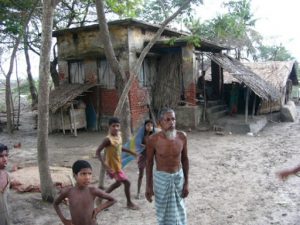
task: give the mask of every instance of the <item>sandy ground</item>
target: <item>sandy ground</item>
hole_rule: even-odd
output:
[[[228,135],[220,136],[210,132],[193,131],[188,133],[188,143],[190,163],[190,194],[186,200],[186,204],[188,212],[188,221],[190,225],[219,225],[223,224],[242,225],[264,225],[269,224],[288,225],[300,224],[300,180],[296,175],[284,182],[277,179],[275,172],[284,168],[296,166],[299,162],[300,127],[298,119],[296,123],[271,123],[261,132],[254,136],[244,135]],[[62,135],[62,133],[49,135],[49,155],[51,166],[63,166],[70,167],[76,159],[88,159],[94,167],[94,179],[97,180],[100,165],[93,156],[96,148],[106,133],[87,132],[83,131],[76,138],[70,134]],[[57,225],[62,224],[57,217],[51,204],[42,201],[40,193],[27,193],[19,194],[11,189],[10,202],[12,213],[13,223],[17,225]],[[20,130],[9,136],[5,133],[0,133],[0,141],[11,147],[9,169],[16,165],[23,167],[36,165],[37,154],[36,149],[36,131],[32,122],[33,115],[29,112],[23,112]],[[112,207],[98,216],[98,224],[131,225],[152,225],[156,224],[154,205],[147,202],[145,198],[134,201],[141,207],[139,211],[127,210],[123,188],[120,188],[111,194],[119,201]],[[125,170],[132,184],[131,193],[136,194],[137,167],[134,161]],[[22,148],[12,148],[18,141],[22,144]],[[110,184],[111,180],[106,180],[106,185]]]

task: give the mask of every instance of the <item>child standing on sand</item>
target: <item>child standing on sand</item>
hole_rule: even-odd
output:
[[[149,119],[144,122],[143,131],[143,135],[139,148],[143,150],[139,152],[138,159],[137,165],[138,164],[139,173],[137,187],[137,192],[136,199],[140,199],[140,192],[142,181],[143,178],[146,165],[146,142],[149,136],[155,132],[154,125],[152,120]]]
[[[101,190],[95,187],[90,187],[89,184],[91,183],[92,173],[92,168],[90,164],[84,160],[77,160],[72,167],[73,174],[76,181],[75,187],[70,187],[63,190],[61,194],[57,198],[54,202],[54,207],[57,213],[64,225],[96,225],[96,215],[104,209],[109,207],[117,201],[109,195],[105,193]],[[69,198],[69,208],[71,216],[70,220],[65,218],[61,211],[59,205],[65,198]],[[96,197],[108,200],[96,208],[94,206],[94,202]]]
[[[7,201],[9,186],[9,176],[6,170],[5,169],[8,162],[8,147],[0,143],[0,224],[3,225],[9,225],[10,223],[8,206]]]
[[[122,165],[121,156],[122,151],[130,154],[136,156],[136,153],[132,152],[129,150],[122,147],[122,139],[120,129],[120,122],[118,118],[114,117],[109,119],[109,133],[107,137],[103,141],[101,145],[97,148],[96,155],[104,166],[110,178],[117,180],[106,190],[107,193],[111,193],[114,190],[124,184],[125,195],[127,200],[127,208],[135,210],[140,209],[131,201],[130,190],[130,182],[125,174],[122,169]],[[106,152],[106,157],[105,162],[101,155],[101,152],[104,148]]]

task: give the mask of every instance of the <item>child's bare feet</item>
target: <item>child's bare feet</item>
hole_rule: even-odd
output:
[[[132,203],[128,203],[127,206],[127,208],[133,210],[139,210],[140,208],[138,206],[131,202]]]
[[[138,199],[140,199],[140,194],[138,193],[135,198]]]

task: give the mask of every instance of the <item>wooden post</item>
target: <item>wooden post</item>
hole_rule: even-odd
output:
[[[61,113],[61,119],[62,125],[63,133],[65,136],[65,129],[64,118],[63,113],[63,109],[62,106],[60,111]]]
[[[247,87],[246,94],[246,98],[245,113],[245,122],[247,125],[248,121],[248,112],[249,98],[249,87]]]
[[[97,131],[100,131],[100,109],[99,111],[100,106],[99,101],[100,101],[99,92],[99,85],[97,85],[96,89],[97,95],[96,93],[96,98],[97,104],[96,102],[97,111],[96,109],[97,117],[96,119],[97,123],[96,127]]]
[[[256,99],[257,97],[255,93],[254,92],[254,97],[252,111],[252,118],[254,118],[255,111],[256,105]]]
[[[70,125],[70,131],[73,135],[73,125],[72,127],[73,123],[73,119],[72,112],[72,108],[70,107],[69,111]]]
[[[71,106],[71,115],[74,128],[73,127],[74,131],[74,136],[77,137],[77,133],[76,122],[76,116],[73,103],[72,101]]]

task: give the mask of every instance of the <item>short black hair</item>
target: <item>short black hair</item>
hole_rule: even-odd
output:
[[[152,123],[153,125],[153,121],[151,119],[147,119],[146,121],[145,119],[144,125],[149,124],[147,123]]]
[[[72,167],[73,174],[77,175],[79,171],[80,172],[83,169],[88,168],[92,169],[92,167],[90,163],[84,160],[78,160],[75,162],[74,163]]]
[[[1,143],[0,144],[0,153],[2,153],[4,151],[8,151],[8,147],[5,145]]]
[[[113,124],[114,123],[119,123],[120,125],[120,121],[118,117],[111,117],[108,122],[109,126]]]

